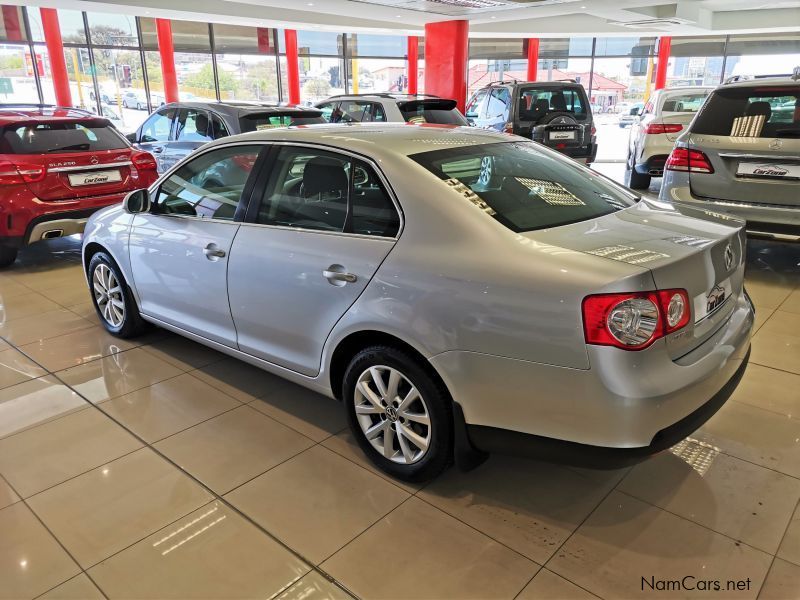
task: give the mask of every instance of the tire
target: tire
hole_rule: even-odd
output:
[[[628,158],[626,176],[628,188],[639,190],[645,190],[649,188],[651,181],[651,176],[648,174],[639,174],[635,169],[633,156],[636,154],[631,153]]]
[[[138,110],[143,110],[144,108],[142,104],[141,103],[137,103],[136,108]]]
[[[452,403],[448,393],[431,368],[406,352],[390,346],[373,346],[360,351],[349,363],[344,376],[342,396],[351,430],[360,447],[378,468],[399,479],[410,482],[426,481],[438,476],[453,460],[453,426]],[[393,376],[397,379],[395,399],[389,400]],[[377,380],[381,381],[386,393],[382,394]],[[410,402],[404,410],[401,399]],[[373,432],[369,440],[366,431]],[[387,440],[387,431],[391,437]]]
[[[109,255],[102,251],[93,255],[89,263],[88,276],[91,293],[92,301],[102,324],[108,332],[117,337],[124,338],[132,338],[146,331],[146,324],[141,317],[137,306],[130,289],[117,265]]]
[[[5,246],[0,246],[0,268],[10,267],[16,260],[18,253],[18,249],[13,247]]]

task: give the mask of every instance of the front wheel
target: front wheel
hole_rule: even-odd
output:
[[[415,482],[433,479],[451,463],[453,450],[453,422],[451,400],[443,385],[430,371],[430,367],[403,351],[388,346],[374,346],[361,351],[351,361],[345,373],[343,385],[343,397],[351,430],[360,446],[374,464],[386,472],[402,480]]]
[[[104,252],[98,252],[91,258],[88,271],[93,303],[103,325],[110,334],[122,338],[131,338],[145,331],[145,323],[141,317],[130,289],[127,285],[116,263]]]
[[[0,246],[0,268],[8,267],[14,263],[17,257],[18,249],[13,247],[7,246]]]

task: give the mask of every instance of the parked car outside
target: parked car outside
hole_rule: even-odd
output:
[[[660,198],[684,206],[698,207],[737,218],[746,219],[748,231],[775,237],[800,238],[800,68],[791,76],[742,80],[721,86],[712,92],[695,118],[679,137],[666,163]]]
[[[679,134],[691,121],[715,86],[695,86],[693,87],[679,87],[657,90],[646,103],[638,119],[632,124],[629,136],[626,176],[628,185],[634,189],[647,189],[651,182],[651,177],[662,177],[665,162]]]
[[[270,128],[325,123],[318,109],[287,105],[229,101],[225,102],[183,102],[166,104],[150,115],[135,132],[128,135],[128,139],[136,147],[152,153],[156,158],[159,173],[164,172],[189,154],[210,141],[231,135]]]
[[[418,124],[426,123],[456,125],[467,125],[467,121],[457,108],[456,101],[429,95],[414,95],[391,93],[369,93],[334,96],[316,104],[317,108],[321,110],[326,121],[332,123],[393,122],[406,122]]]
[[[135,150],[108,120],[82,110],[51,107],[0,107],[0,184],[3,190],[0,205],[0,266],[5,267],[14,262],[21,247],[40,241],[82,232],[89,216],[98,209],[113,204],[119,204],[125,195],[132,190],[148,186],[157,179],[155,160],[149,153]]]
[[[124,108],[143,110],[147,110],[148,105],[147,102],[147,98],[143,90],[129,90],[121,93],[121,103]]]
[[[592,113],[585,90],[579,83],[570,80],[546,82],[504,82],[494,83],[476,91],[467,103],[466,116],[470,123],[477,127],[519,135],[553,148],[578,161],[587,164],[593,162],[597,153],[596,132]]]
[[[743,288],[745,247],[743,223],[733,219],[695,219],[659,201],[638,200],[629,190],[528,139],[471,128],[386,124],[274,129],[217,140],[175,166],[148,189],[132,193],[123,204],[93,216],[82,248],[91,297],[106,330],[122,338],[137,335],[148,320],[312,389],[341,400],[356,441],[379,468],[410,481],[434,477],[454,459],[462,466],[475,465],[484,451],[550,439],[562,449],[588,449],[593,456],[637,458],[677,443],[718,409],[735,388],[748,360],[754,310]],[[482,166],[489,157],[495,165],[491,180],[481,182]]]
[[[639,120],[642,111],[644,107],[643,101],[629,106],[629,108],[619,111],[620,116],[619,119],[619,128],[625,128],[631,126]]]

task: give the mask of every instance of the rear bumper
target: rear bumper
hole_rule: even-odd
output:
[[[588,346],[592,368],[587,370],[565,368],[470,352],[448,352],[432,357],[431,362],[443,378],[455,401],[461,406],[473,443],[481,449],[496,449],[490,430],[503,430],[508,440],[523,435],[534,440],[545,438],[587,446],[614,449],[632,449],[634,454],[651,452],[673,438],[677,429],[685,436],[687,427],[697,427],[715,411],[699,411],[705,406],[719,408],[734,389],[749,355],[750,337],[754,319],[753,307],[746,295],[741,293],[728,320],[713,336],[687,355],[675,361],[670,360],[665,348],[658,343],[641,352],[627,352],[608,347]]]
[[[675,180],[685,175],[675,175],[669,171],[662,185],[660,199],[672,202],[680,210],[681,205],[712,211],[745,220],[747,224],[747,230],[751,233],[762,233],[767,235],[796,237],[800,236],[800,205],[795,207],[772,205],[765,203],[731,201],[718,199],[694,196],[689,185]]]
[[[665,164],[669,154],[657,154],[648,157],[641,162],[637,162],[634,167],[637,173],[657,177],[663,176]]]

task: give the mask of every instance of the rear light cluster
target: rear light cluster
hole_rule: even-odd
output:
[[[682,147],[675,147],[672,151],[667,160],[665,165],[665,169],[670,170],[697,173],[714,173],[714,170],[708,158],[703,152]]]
[[[582,305],[585,339],[587,344],[612,346],[627,350],[640,350],[649,346],[655,341],[684,327],[689,323],[691,311],[687,292],[682,288],[649,292],[601,294],[586,297]]]
[[[133,153],[131,157],[132,162],[137,171],[157,170],[157,164],[155,159],[151,153],[142,151],[138,151]]]
[[[7,185],[29,183],[34,183],[44,179],[46,172],[45,166],[32,163],[14,163],[7,161],[0,161],[0,185]]]
[[[682,124],[649,123],[644,129],[644,134],[660,134],[675,133],[680,132],[683,128]]]

